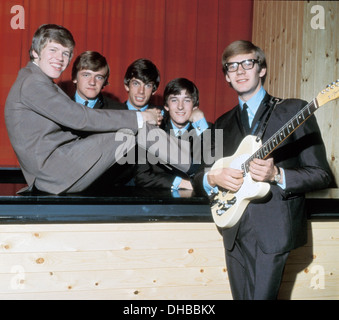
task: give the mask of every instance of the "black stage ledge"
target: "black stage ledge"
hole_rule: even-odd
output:
[[[53,195],[37,192],[24,195],[17,195],[16,183],[24,183],[21,170],[17,168],[0,168],[0,184],[13,185],[13,192],[5,195],[0,194],[0,224],[7,224],[63,223],[129,223],[162,222],[213,222],[208,199],[197,195],[190,191],[184,190],[173,192],[165,190],[129,187],[117,188],[108,191],[97,193],[93,191],[80,194]],[[307,210],[309,219],[323,219],[330,220],[339,218],[339,199],[313,199],[306,199]]]
[[[33,193],[25,195],[10,195],[0,196],[0,224],[23,224],[46,223],[112,223],[153,222],[213,222],[210,212],[209,202],[207,198],[195,196],[191,191],[187,191],[173,192],[165,190],[154,189],[140,189],[133,187],[125,187],[123,188],[112,189],[104,194],[102,192],[98,195],[94,193],[73,194],[61,195],[52,195],[40,193]]]

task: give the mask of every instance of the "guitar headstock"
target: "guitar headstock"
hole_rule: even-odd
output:
[[[319,107],[325,104],[330,101],[337,99],[339,96],[339,79],[334,82],[326,87],[326,89],[322,90],[316,97],[318,104]]]

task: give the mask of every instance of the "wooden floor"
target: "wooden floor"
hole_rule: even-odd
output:
[[[173,299],[231,299],[223,248],[221,237],[213,223],[129,223],[125,224],[51,224],[29,225],[0,225],[0,299]],[[310,225],[309,240],[307,245],[291,253],[286,268],[279,298],[284,299],[339,299],[339,221],[312,221]]]

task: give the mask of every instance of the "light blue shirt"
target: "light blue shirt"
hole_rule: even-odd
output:
[[[147,110],[149,106],[148,104],[143,107],[139,109],[135,108],[128,99],[126,105],[127,103],[127,106],[128,110],[137,111],[145,111]],[[161,110],[161,115],[164,116],[164,110]]]
[[[91,108],[95,108],[94,107],[98,100],[98,98],[94,99],[92,99],[86,100],[81,97],[80,96],[76,90],[75,97],[75,101],[80,104],[85,105],[85,102],[88,101],[88,103],[87,107]]]
[[[139,109],[133,106],[129,100],[128,100],[126,104],[128,109],[128,110],[137,111],[146,111],[148,107],[148,104],[143,107]]]
[[[260,90],[250,99],[247,101],[246,102],[248,109],[249,126],[251,127],[255,115],[260,105],[266,94],[266,93],[265,89],[261,86]],[[239,104],[241,108],[242,110],[243,108],[243,104],[246,103],[239,98]],[[254,132],[256,128],[253,128]]]
[[[192,124],[192,125],[196,132],[197,136],[200,136],[207,128],[208,130],[208,124],[205,118],[203,118],[193,123]],[[184,128],[178,129],[173,123],[171,119],[171,122],[175,136],[177,136],[180,129],[181,135],[189,128],[190,123],[188,123]]]
[[[178,136],[179,135],[179,131],[180,131],[180,135],[181,135],[186,131],[188,130],[190,123],[186,123],[188,124],[184,127],[180,129],[174,125],[175,124],[171,121],[173,120],[170,120],[175,136]]]

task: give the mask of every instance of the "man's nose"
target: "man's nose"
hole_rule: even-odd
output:
[[[145,91],[145,85],[141,84],[139,87],[139,91],[138,89],[139,93],[144,93]]]
[[[238,73],[236,74],[242,74],[246,72],[246,70],[241,66],[243,65],[239,64],[238,68],[236,72]]]
[[[90,76],[89,83],[91,85],[95,85],[96,84],[96,80],[95,76]]]
[[[179,101],[178,104],[178,109],[181,110],[184,108],[184,104],[183,101]]]
[[[60,51],[59,50],[56,54],[56,58],[60,61],[64,61],[64,56],[62,52]]]

